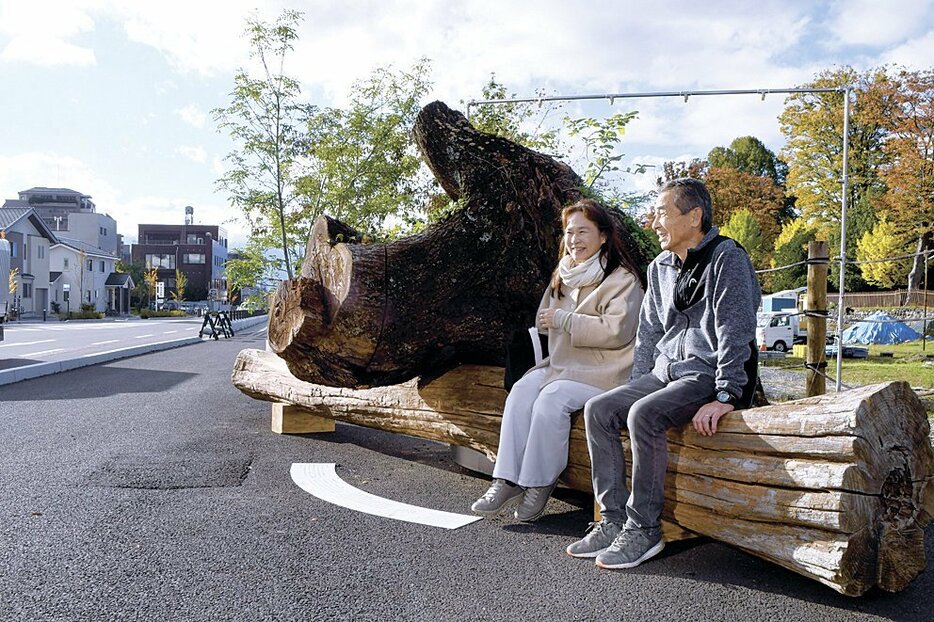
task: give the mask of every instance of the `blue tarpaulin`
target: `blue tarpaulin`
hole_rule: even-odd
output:
[[[882,344],[893,344],[920,339],[921,335],[901,321],[883,312],[873,312],[865,320],[877,320],[873,322],[867,321],[861,321],[843,330],[843,343]],[[881,323],[880,320],[889,320]]]

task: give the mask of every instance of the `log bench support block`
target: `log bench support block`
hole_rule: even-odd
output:
[[[279,434],[299,434],[329,432],[335,431],[335,419],[318,415],[304,408],[292,404],[280,403],[272,403],[271,430]]]

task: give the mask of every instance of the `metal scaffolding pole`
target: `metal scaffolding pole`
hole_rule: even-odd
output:
[[[838,295],[838,315],[836,335],[836,343],[837,351],[835,381],[835,391],[839,393],[842,387],[843,331],[843,324],[845,312],[844,296],[845,292],[846,248],[846,218],[848,199],[848,146],[850,87],[846,86],[844,92],[843,121],[843,151],[842,174],[842,186],[840,230],[840,267]]]
[[[560,96],[550,96],[504,99],[480,100],[471,100],[467,102],[467,118],[470,118],[471,106],[522,103],[539,103],[557,101],[601,100],[608,100],[611,106],[616,99],[626,99],[672,97],[682,97],[686,103],[691,96],[744,95],[750,94],[759,95],[764,100],[767,94],[811,93],[830,92],[848,92],[850,87],[794,88],[760,89],[706,90],[689,91],[685,90],[673,91],[615,93]]]
[[[760,95],[763,101],[767,95],[772,93],[779,94],[837,92],[844,94],[843,118],[843,151],[842,174],[840,270],[838,306],[838,318],[836,334],[837,353],[835,389],[838,393],[842,387],[842,355],[843,351],[842,336],[843,329],[846,259],[846,222],[848,183],[848,146],[850,95],[853,88],[849,85],[837,87],[805,88],[696,90],[591,94],[560,96],[548,96],[506,99],[474,100],[467,101],[467,118],[470,119],[471,106],[525,103],[539,103],[557,101],[606,100],[612,105],[616,99],[658,98],[665,97],[682,97],[686,103],[691,96],[748,95]]]

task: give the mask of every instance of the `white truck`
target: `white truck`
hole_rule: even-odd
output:
[[[793,344],[805,343],[807,338],[806,325],[802,320],[803,316],[797,314],[795,308],[785,312],[774,312],[758,313],[757,318],[756,341],[760,347],[764,344],[767,349],[782,352],[789,350]]]
[[[11,245],[6,239],[0,238],[0,342],[4,337],[4,327],[3,325],[6,320],[10,303],[10,295],[8,289],[8,283],[10,271]]]

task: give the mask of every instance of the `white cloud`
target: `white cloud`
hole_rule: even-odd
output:
[[[242,35],[245,25],[244,20],[257,3],[249,0],[227,0],[223,2],[191,2],[187,0],[164,0],[158,3],[115,2],[114,10],[122,20],[127,37],[132,41],[148,45],[160,51],[177,70],[184,73],[194,73],[208,76],[231,71],[246,61],[249,43]],[[272,20],[281,8],[267,1],[260,14]]]
[[[924,29],[930,22],[930,16],[934,11],[929,0],[890,0],[883,2],[876,0],[838,0],[831,5],[826,24],[829,31],[835,39],[832,43],[837,46],[852,45],[861,45],[877,47],[889,46],[900,42]]]
[[[934,59],[934,28],[922,36],[908,41],[885,53],[883,57],[883,62],[907,66],[916,69],[929,69]]]
[[[61,65],[92,66],[96,64],[96,58],[93,50],[85,48],[57,39],[39,39],[29,36],[14,37],[0,53],[0,60],[10,62],[21,61],[41,65]]]
[[[24,62],[45,65],[93,65],[97,62],[92,48],[79,46],[66,40],[81,34],[94,31],[94,22],[88,11],[100,2],[68,3],[41,0],[30,2],[3,2],[0,6],[0,34],[8,35],[10,40],[0,53],[0,60],[11,62]]]
[[[198,163],[205,163],[207,159],[207,154],[205,149],[200,146],[186,146],[185,145],[177,147],[176,152],[186,158]]]
[[[207,119],[207,114],[194,104],[190,104],[174,111],[185,123],[197,128],[203,128]]]

